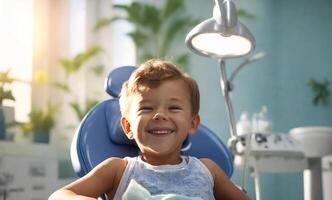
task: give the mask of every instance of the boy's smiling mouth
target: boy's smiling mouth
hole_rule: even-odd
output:
[[[153,135],[166,135],[170,134],[174,132],[174,129],[167,128],[163,128],[159,127],[160,128],[153,128],[148,130],[147,132]]]

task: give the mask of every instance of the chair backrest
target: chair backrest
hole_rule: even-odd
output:
[[[113,97],[98,104],[89,111],[80,124],[74,136],[71,146],[71,159],[74,170],[79,176],[83,176],[102,161],[110,157],[117,157],[136,156],[140,153],[135,142],[126,138],[120,124],[121,113],[120,112],[118,98],[123,82],[127,80],[131,74],[136,68],[132,66],[125,66],[114,69],[105,80],[105,91]],[[220,139],[209,129],[201,123],[196,133],[187,138],[183,145],[182,154],[194,156],[200,158],[209,158],[215,161],[224,171],[230,177],[233,172],[232,158],[228,149]]]

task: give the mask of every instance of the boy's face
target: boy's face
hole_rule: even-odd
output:
[[[135,140],[141,151],[143,159],[148,159],[143,156],[161,157],[165,156],[171,158],[178,159],[182,144],[187,135],[195,132],[199,123],[199,115],[192,116],[188,89],[183,80],[166,80],[160,84],[157,88],[151,89],[149,91],[138,94],[134,94],[131,98],[131,107],[127,118],[122,118],[121,123],[126,134],[129,139],[135,139]]]

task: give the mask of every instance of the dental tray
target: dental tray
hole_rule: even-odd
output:
[[[234,163],[236,167],[240,167],[245,164],[249,166],[254,167],[261,171],[277,172],[284,171],[300,171],[304,170],[307,166],[307,161],[302,147],[300,143],[296,141],[293,137],[288,134],[278,133],[252,133],[248,134],[239,136],[237,141],[235,145],[235,154]]]

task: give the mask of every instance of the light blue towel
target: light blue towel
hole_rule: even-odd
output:
[[[202,200],[201,198],[197,197],[187,197],[182,195],[172,194],[168,194],[158,195],[152,196],[149,192],[149,191],[132,179],[129,184],[127,188],[122,197],[122,200]]]

